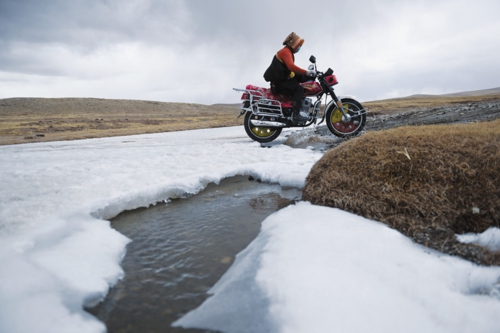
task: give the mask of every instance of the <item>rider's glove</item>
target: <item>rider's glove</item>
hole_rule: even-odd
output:
[[[311,77],[316,77],[316,71],[314,70],[307,70],[306,72],[306,76],[310,77],[313,78]]]

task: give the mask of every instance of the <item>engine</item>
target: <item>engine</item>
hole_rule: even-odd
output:
[[[313,102],[311,98],[304,98],[302,102],[301,109],[301,110],[309,113],[311,108],[313,104]]]

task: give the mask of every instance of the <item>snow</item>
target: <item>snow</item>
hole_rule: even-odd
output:
[[[105,332],[105,325],[82,310],[103,298],[114,283],[124,275],[120,265],[129,240],[110,227],[108,220],[122,211],[147,206],[175,197],[198,193],[209,183],[237,175],[248,175],[285,186],[303,187],[308,171],[323,154],[311,149],[292,148],[284,144],[286,132],[267,149],[248,139],[242,127],[226,128],[63,142],[0,146],[0,332]],[[284,209],[266,219],[259,235],[238,257],[230,269],[211,290],[212,296],[205,303],[176,322],[176,326],[214,328],[227,332],[319,332],[332,331],[409,332],[416,331],[443,332],[500,332],[500,267],[478,267],[466,261],[434,252],[415,244],[405,237],[380,223],[334,209],[314,206],[306,202]],[[498,236],[491,243],[500,244]]]
[[[414,243],[398,232],[382,224],[336,209],[316,206],[303,202],[282,210],[267,218],[257,239],[239,255],[233,266],[211,291],[214,295],[201,306],[177,321],[175,325],[203,328],[232,332],[488,332],[499,332],[500,297],[499,268],[479,267],[464,260],[437,253]],[[263,313],[267,314],[263,323],[256,327],[250,323],[258,323]],[[240,319],[247,324],[241,326]]]
[[[466,243],[470,243],[482,246],[487,248],[491,251],[500,251],[500,228],[490,228],[483,232],[484,233],[478,234],[470,233],[462,235],[457,235],[457,239],[461,242]]]

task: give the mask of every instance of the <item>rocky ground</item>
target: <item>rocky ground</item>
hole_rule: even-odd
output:
[[[436,107],[418,107],[410,108],[404,111],[392,114],[382,115],[373,115],[369,117],[365,128],[367,131],[374,130],[382,130],[390,128],[408,125],[422,125],[452,123],[462,123],[484,121],[489,121],[500,118],[500,98],[497,100],[478,102],[471,102],[457,103],[453,105],[447,105]]]

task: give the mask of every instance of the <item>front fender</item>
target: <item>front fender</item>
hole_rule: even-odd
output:
[[[356,97],[352,95],[345,95],[341,96],[336,96],[340,99],[347,98],[350,98],[356,100]]]

